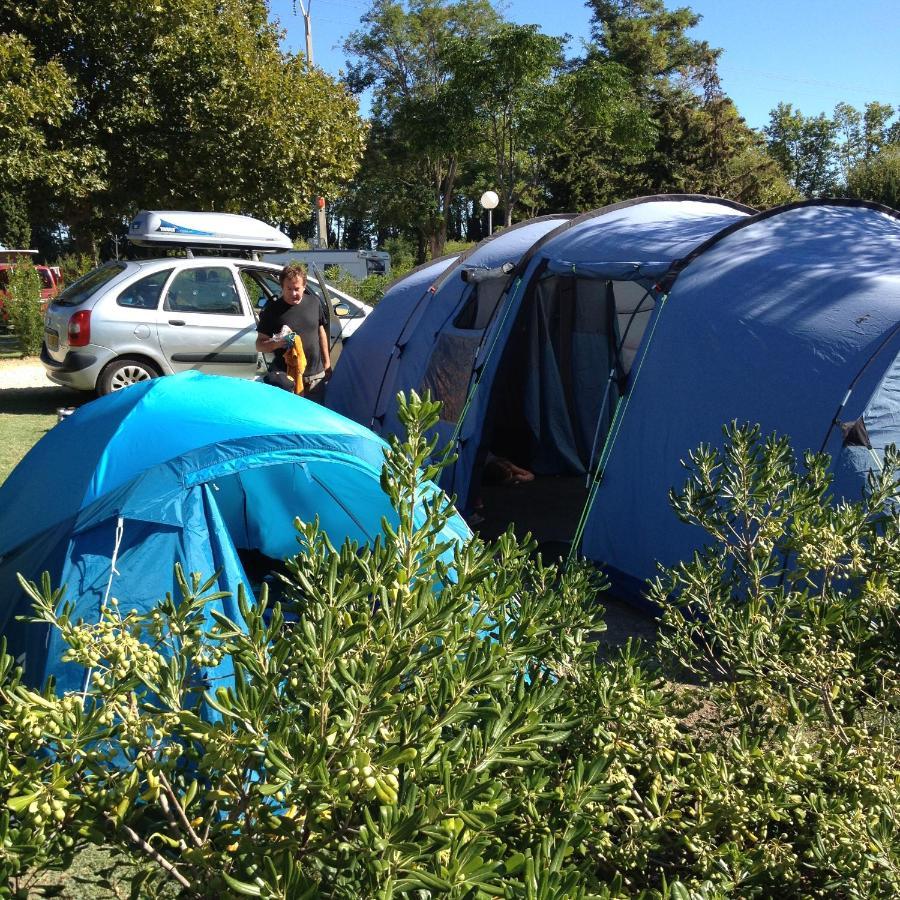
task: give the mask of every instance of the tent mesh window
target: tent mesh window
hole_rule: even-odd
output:
[[[475,283],[472,287],[462,309],[455,319],[453,324],[456,329],[483,331],[491,321],[498,304],[507,284],[507,277],[491,278]]]
[[[460,311],[453,321],[452,326],[438,336],[426,371],[420,386],[421,392],[430,391],[433,398],[443,401],[441,420],[452,424],[456,423],[465,405],[472,371],[484,331],[493,318],[507,283],[506,272],[500,277],[489,277],[471,284]]]
[[[437,340],[421,385],[421,392],[430,391],[433,398],[442,401],[441,420],[451,423],[456,423],[465,404],[470,378],[482,333],[469,331],[461,333],[445,332]]]

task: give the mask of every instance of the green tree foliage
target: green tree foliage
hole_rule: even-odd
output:
[[[263,0],[166,0],[153,4],[60,0],[59,4],[0,2],[0,25],[23,36],[37,64],[65,76],[73,100],[46,131],[59,147],[83,154],[96,183],[82,203],[63,203],[61,218],[81,235],[94,236],[141,206],[198,208],[253,212],[272,218],[299,218],[314,193],[331,193],[355,171],[366,134],[353,99],[319,70],[308,72],[302,61],[282,55]]]
[[[15,333],[22,357],[39,354],[44,333],[41,300],[41,281],[38,272],[29,260],[18,262],[9,270],[0,312],[8,326]]]
[[[362,27],[347,39],[344,50],[352,57],[346,80],[354,92],[370,88],[374,91],[372,142],[368,151],[362,194],[380,201],[375,218],[383,208],[387,217],[401,225],[408,221],[419,230],[433,257],[441,256],[447,236],[462,161],[471,153],[476,138],[471,102],[454,84],[450,48],[458,41],[482,40],[497,25],[498,17],[488,0],[411,0],[407,2],[376,0],[361,20]]]
[[[667,80],[677,76],[708,71],[722,51],[711,49],[707,43],[690,38],[686,33],[698,24],[701,17],[685,6],[669,11],[662,0],[589,0],[588,5],[593,11],[593,36],[604,56],[623,67],[637,86],[648,92],[656,90]]]
[[[776,159],[785,175],[801,196],[847,195],[897,206],[897,196],[893,181],[893,149],[900,145],[900,119],[896,118],[897,109],[887,104],[872,102],[866,104],[862,112],[848,103],[838,103],[830,120],[823,114],[808,117],[788,104],[781,103],[770,114],[770,122],[765,131],[770,155]]]
[[[0,190],[0,243],[9,248],[26,249],[31,246],[31,228],[26,194],[20,185],[16,185],[10,190]]]
[[[837,123],[823,114],[807,117],[788,103],[780,103],[770,114],[770,121],[765,130],[770,155],[778,161],[791,183],[802,196],[810,198],[835,194],[838,183],[837,158]]]
[[[528,192],[537,189],[541,179],[540,151],[562,122],[552,75],[562,66],[564,39],[543,35],[536,26],[504,23],[480,41],[460,39],[451,51],[455,85],[473,106],[474,135],[483,137],[493,171],[491,182],[498,190],[506,225],[512,224],[514,210]]]
[[[603,202],[639,194],[667,192],[702,193],[727,197],[755,206],[783,200],[791,192],[776,167],[769,163],[756,135],[746,126],[729,98],[722,92],[716,66],[721,51],[688,35],[701,18],[688,7],[668,10],[662,0],[591,0],[595,45],[591,53],[624,69],[647,117],[644,151],[627,166],[607,165],[606,195],[597,196]],[[587,156],[588,167],[597,164]]]
[[[287,612],[240,598],[246,629],[219,616],[211,628],[206,606],[211,582],[177,572],[181,592],[145,615],[127,611],[127,597],[104,608],[99,624],[75,622],[60,590],[30,586],[38,620],[62,632],[70,658],[93,672],[88,691],[61,697],[23,687],[8,656],[0,655],[0,872],[27,889],[27,869],[65,861],[85,841],[112,844],[146,867],[131,884],[135,895],[166,879],[185,896],[348,897],[410,896],[548,898],[894,897],[900,888],[898,692],[900,685],[900,523],[900,457],[890,448],[862,503],[831,504],[826,458],[808,456],[801,470],[783,439],[760,440],[758,429],[730,429],[723,451],[701,448],[691,457],[689,483],[672,497],[678,515],[709,533],[710,549],[662,575],[653,595],[663,607],[663,660],[691,670],[693,686],[668,687],[651,659],[630,647],[599,661],[590,634],[603,626],[595,576],[579,565],[565,574],[544,567],[509,535],[490,548],[474,539],[452,551],[438,536],[451,510],[418,473],[434,450],[423,437],[437,420],[437,405],[415,401],[400,407],[411,436],[388,451],[381,481],[399,516],[373,547],[333,547],[314,524],[298,525],[299,549],[285,580]],[[198,670],[227,658],[234,662],[235,684],[209,689]],[[200,718],[201,698],[218,721]],[[424,519],[412,510],[425,497]]]
[[[58,61],[52,58],[39,61],[31,44],[21,35],[4,30],[0,35],[0,239],[13,246],[30,247],[33,197],[54,196],[76,202],[99,183],[90,169],[96,158],[91,149],[60,140],[60,126],[71,115],[75,101],[74,84]]]
[[[560,126],[548,135],[544,179],[544,187],[547,197],[544,210],[585,210],[598,207],[642,193],[642,168],[656,141],[657,131],[650,110],[619,65],[592,55],[562,74],[544,100],[544,106],[555,107],[553,118]]]
[[[848,172],[847,187],[850,196],[877,202],[895,209],[900,209],[900,142],[888,145],[867,159],[859,162]]]
[[[33,182],[39,182],[47,188],[62,189],[72,178],[76,151],[62,152],[53,142],[49,134],[71,111],[75,99],[74,86],[61,64],[54,59],[38,61],[31,45],[21,34],[1,33],[0,38],[0,174],[0,186],[5,190],[21,189]]]

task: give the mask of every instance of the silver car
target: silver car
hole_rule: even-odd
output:
[[[50,304],[45,319],[45,333],[41,359],[50,380],[65,386],[106,394],[143,380],[189,369],[254,379],[265,374],[267,362],[255,349],[257,317],[261,306],[280,295],[279,265],[246,259],[197,257],[108,262],[70,285]],[[311,272],[309,285],[329,311],[333,366],[339,356],[342,344],[363,321],[370,310],[365,304],[329,286]]]

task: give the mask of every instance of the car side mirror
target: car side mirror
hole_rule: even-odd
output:
[[[256,308],[261,309],[267,304],[267,298],[264,296],[260,296],[256,302]]]
[[[341,317],[345,317],[349,315],[350,311],[349,307],[345,304],[338,304],[334,306],[334,312],[336,316]]]

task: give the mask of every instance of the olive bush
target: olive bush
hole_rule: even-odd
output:
[[[728,427],[724,451],[701,446],[689,459],[690,477],[683,490],[671,492],[672,506],[683,521],[702,527],[713,540],[705,550],[667,572],[655,583],[653,595],[664,608],[661,652],[709,687],[708,697],[730,723],[724,749],[718,749],[716,763],[693,788],[699,803],[728,806],[734,816],[734,859],[758,867],[767,890],[783,895],[896,896],[900,887],[900,741],[897,730],[900,687],[900,457],[894,447],[887,448],[859,502],[833,502],[827,455],[807,454],[800,466],[786,439],[772,436],[762,440],[758,427]]]
[[[658,660],[631,642],[611,656],[597,657],[593,638],[603,629],[602,580],[583,564],[560,573],[508,534],[490,547],[475,538],[454,547],[440,537],[452,508],[422,482],[438,474],[426,435],[437,419],[437,405],[414,398],[400,404],[408,440],[391,442],[381,479],[398,515],[372,546],[333,546],[315,523],[298,523],[298,554],[288,561],[281,603],[239,597],[243,622],[205,623],[213,580],[178,570],[180,591],[143,616],[111,601],[97,623],[74,622],[62,588],[28,584],[37,620],[63,634],[69,659],[92,673],[86,692],[60,696],[24,686],[8,656],[0,665],[0,867],[8,892],[27,890],[34,871],[65,864],[87,842],[113,847],[141,867],[132,880],[133,895],[173,891],[185,896],[539,898],[893,897],[900,890],[896,718],[898,539],[898,458],[892,450],[861,504],[830,505],[825,459],[810,457],[800,472],[783,440],[761,441],[754,429],[731,429],[724,452],[702,448],[692,457],[689,483],[672,497],[678,514],[711,534],[709,550],[661,575],[652,594],[663,610]],[[205,683],[202,670],[227,658],[235,678],[218,686]]]

